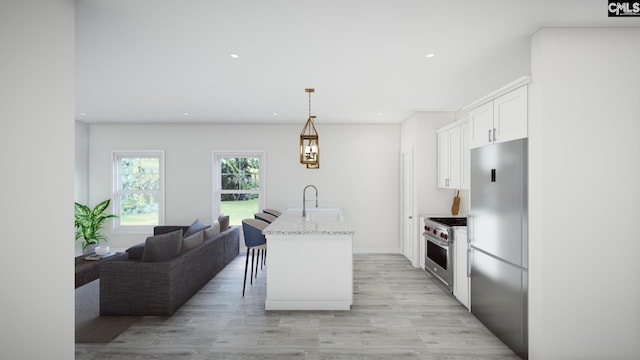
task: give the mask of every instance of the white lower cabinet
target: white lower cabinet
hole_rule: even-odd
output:
[[[420,267],[423,271],[425,268],[425,262],[426,250],[425,237],[422,235],[425,230],[424,229],[426,216],[420,216],[419,219],[419,228],[420,226],[419,233],[419,261]]]
[[[467,270],[468,262],[468,251],[467,232],[466,228],[454,228],[454,286],[453,293],[456,299],[469,310],[470,308],[470,283]]]

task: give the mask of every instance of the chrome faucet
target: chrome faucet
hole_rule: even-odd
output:
[[[303,193],[303,209],[302,216],[305,217],[306,217],[306,192],[307,188],[312,187],[314,190],[315,188],[315,206],[317,209],[318,205],[318,192],[317,188],[313,185],[308,185],[304,188]]]

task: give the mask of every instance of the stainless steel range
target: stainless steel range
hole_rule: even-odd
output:
[[[442,217],[425,218],[424,230],[425,244],[425,270],[435,278],[449,293],[453,292],[453,272],[454,266],[453,261],[453,226],[466,226],[466,218]]]

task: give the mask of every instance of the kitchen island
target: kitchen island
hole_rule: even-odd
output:
[[[349,224],[343,218],[340,209],[330,208],[312,208],[306,210],[307,217],[302,217],[302,209],[288,209],[262,231],[267,239],[267,285],[265,310],[350,310],[353,300],[353,253],[352,249],[354,232]]]

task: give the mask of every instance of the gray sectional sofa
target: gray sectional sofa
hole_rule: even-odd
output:
[[[201,229],[193,234],[187,232],[193,229],[193,226],[158,226],[154,228],[154,235],[147,238],[146,242],[137,245],[128,249],[129,261],[107,262],[100,267],[100,315],[122,315],[167,316],[172,314],[207,283],[232,260],[239,254],[240,226],[230,226],[225,230]],[[176,246],[180,247],[176,256],[166,255],[176,251]]]

